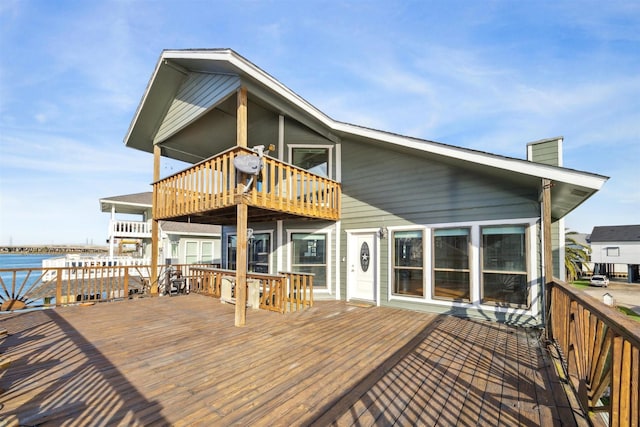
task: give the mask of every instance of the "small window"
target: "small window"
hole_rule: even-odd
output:
[[[423,262],[423,232],[418,230],[416,231],[398,231],[393,233],[393,284],[392,293],[395,295],[424,297]]]
[[[607,249],[606,247],[606,252],[607,256],[612,257],[616,257],[620,256],[620,252],[619,247],[608,247]]]
[[[510,306],[527,307],[529,299],[527,261],[526,230],[525,226],[492,226],[482,228],[482,261],[481,265],[482,271],[482,290],[483,302],[491,302],[499,305],[504,304]]]
[[[291,164],[292,164],[308,171],[324,177],[329,177],[329,149],[324,147],[293,147],[291,156],[292,156]]]
[[[439,298],[467,301],[470,301],[470,274],[469,263],[470,230],[467,228],[454,228],[452,229],[443,229],[435,230],[433,248],[434,266],[433,270],[434,278],[433,296]]]

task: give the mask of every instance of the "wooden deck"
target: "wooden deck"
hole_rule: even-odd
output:
[[[151,298],[12,314],[0,318],[0,326],[9,332],[0,342],[1,355],[12,360],[10,367],[0,373],[0,422],[9,425],[342,425],[523,425],[527,426],[576,425],[573,412],[553,370],[551,359],[540,346],[536,332],[493,323],[376,307],[363,307],[335,301],[319,301],[308,311],[283,315],[259,310],[247,312],[247,326],[234,328],[234,306],[222,304],[216,299],[194,294],[186,296]]]

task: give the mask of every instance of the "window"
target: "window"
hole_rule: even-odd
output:
[[[192,264],[197,262],[198,260],[198,242],[192,241],[187,241],[186,244],[185,263],[188,264]]]
[[[327,268],[326,245],[326,234],[291,233],[292,253],[292,271],[296,272],[311,273],[315,274],[313,281],[314,288],[323,288],[327,287]]]
[[[270,233],[256,233],[247,241],[247,271],[255,273],[269,273],[269,255],[271,251],[270,242]],[[233,270],[237,267],[236,261],[237,253],[237,235],[229,235],[227,251],[227,268]]]
[[[616,257],[620,256],[620,252],[619,247],[607,247],[606,250],[606,255],[610,257]]]
[[[213,263],[213,242],[202,242],[201,245],[202,256],[201,257],[201,262],[209,264]]]
[[[470,278],[469,261],[470,229],[466,228],[453,228],[451,229],[440,229],[434,231],[433,254],[434,260],[433,283],[434,281],[433,294],[434,297],[468,301],[470,300]]]
[[[423,235],[422,231],[397,231],[393,233],[393,283],[392,292],[395,295],[412,296],[424,296],[423,273]]]
[[[482,228],[482,273],[481,277],[483,302],[493,302],[513,306],[524,307],[528,306],[529,295],[528,288],[526,237],[526,228],[522,226],[492,226]]]
[[[294,165],[321,176],[330,177],[330,172],[329,168],[330,162],[329,148],[323,147],[292,147],[291,158],[291,163]]]

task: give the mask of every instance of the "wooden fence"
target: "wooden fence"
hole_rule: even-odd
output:
[[[608,420],[609,426],[640,426],[640,323],[628,318],[613,308],[606,306],[563,283],[554,282],[551,287],[550,324],[550,335],[561,351],[566,371],[582,405],[596,422],[600,419]],[[604,412],[605,416],[598,419],[599,415]]]

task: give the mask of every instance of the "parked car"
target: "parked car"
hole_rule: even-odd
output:
[[[590,285],[595,286],[607,287],[609,283],[609,280],[607,276],[603,275],[593,275],[590,280]]]

